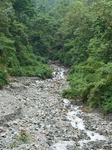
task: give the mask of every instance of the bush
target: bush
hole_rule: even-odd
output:
[[[8,83],[7,71],[2,69],[0,69],[0,88],[2,88],[2,86],[8,84],[9,82]]]
[[[83,101],[87,101],[88,105],[92,107],[100,107],[104,114],[111,113],[112,111],[112,63],[104,64],[99,62],[97,63],[95,62],[97,65],[89,63],[88,65],[80,65],[72,67],[72,69],[69,76],[67,80],[70,81],[71,87],[71,89],[63,90],[62,96],[73,97],[75,96],[76,97],[80,96],[81,97]],[[101,65],[98,65],[99,64]]]
[[[11,68],[10,67],[9,72],[11,76],[17,76],[15,77],[19,76],[34,77],[39,77],[45,79],[43,78],[48,78],[52,76],[52,69],[50,68],[46,65],[43,65],[42,63],[37,66],[30,66],[15,68]]]
[[[74,98],[75,96],[75,92],[71,89],[64,89],[62,93],[62,97],[67,98]]]
[[[47,63],[47,58],[39,56],[37,56],[37,61],[41,61],[43,63]]]
[[[37,76],[41,78],[48,78],[52,76],[52,69],[44,65],[43,66],[38,68],[35,72],[35,76]]]
[[[22,71],[20,67],[13,67],[15,68],[10,68],[9,70],[9,74],[12,76],[16,76],[17,77],[18,76],[22,76],[22,74],[23,76]]]

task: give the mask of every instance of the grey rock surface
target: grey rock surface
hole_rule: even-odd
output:
[[[63,89],[70,88],[69,84],[66,80],[68,73],[68,68],[62,66],[56,65],[56,61],[55,64],[50,64],[54,68],[53,77],[50,79],[42,80],[38,78],[28,77],[20,77],[16,79],[14,83],[10,83],[10,85],[5,87],[0,92],[0,149],[7,150],[13,149],[14,150],[94,150],[106,150],[104,149],[112,150],[112,128],[111,115],[107,118],[101,114],[102,113],[96,110],[96,112],[91,110],[91,112],[83,111],[84,107],[81,101],[77,100],[76,101],[72,100],[69,101],[61,97],[61,93]],[[29,140],[25,143],[21,140],[16,137],[20,137],[20,133],[24,133]],[[97,134],[99,139],[95,140],[95,135]],[[74,114],[68,117],[68,114],[73,112]],[[100,134],[105,139],[100,139]],[[80,123],[83,123],[82,128],[80,127]]]

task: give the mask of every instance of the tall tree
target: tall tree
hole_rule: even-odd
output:
[[[31,18],[31,16],[32,18],[34,14],[36,14],[35,10],[33,6],[33,4],[31,4],[31,0],[15,0],[13,3],[13,7],[18,15],[22,12],[23,13],[24,13]]]

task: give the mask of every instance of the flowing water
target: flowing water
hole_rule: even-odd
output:
[[[92,142],[95,141],[107,141],[109,140],[108,137],[101,135],[98,133],[93,132],[95,131],[86,130],[85,128],[84,121],[83,119],[78,117],[77,114],[82,114],[84,113],[80,110],[79,109],[80,107],[79,106],[75,106],[71,105],[71,109],[72,108],[75,110],[73,111],[68,111],[66,118],[70,120],[71,121],[71,125],[73,126],[75,130],[81,130],[86,133],[89,138],[88,140],[82,139],[84,140],[81,140],[77,143],[79,143],[79,148],[82,149],[83,149],[83,145],[86,143]],[[56,143],[52,146],[53,150],[67,150],[67,145],[73,145],[74,143],[74,141],[58,141],[60,142]],[[65,71],[63,68],[61,71],[57,73],[55,71],[53,74],[55,77],[55,79],[59,79],[61,78],[65,79],[64,73]],[[70,105],[70,101],[68,99],[64,99],[63,101],[64,103],[64,107]]]
[[[2,90],[0,90],[0,149],[6,150],[10,150],[10,146],[14,150],[75,150],[106,150],[104,149],[112,150],[112,122],[106,119],[100,112],[96,111],[87,112],[83,111],[84,106],[79,104],[80,101],[70,100],[61,97],[61,93],[63,89],[70,88],[69,84],[66,80],[68,71],[69,69],[65,67],[60,65],[52,64],[52,68],[54,69],[53,78],[44,80],[37,78],[24,77],[18,78],[8,86],[7,86]],[[17,141],[17,137],[22,129],[31,141],[25,144],[21,141]]]

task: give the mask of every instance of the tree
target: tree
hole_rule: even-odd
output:
[[[31,4],[31,0],[15,0],[13,3],[13,7],[18,15],[22,12],[24,14],[25,14],[30,17],[30,18],[34,16],[35,13],[36,15],[36,12],[33,6],[33,4]]]

